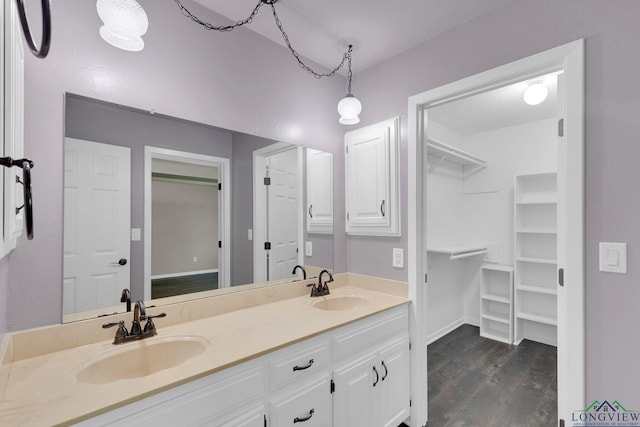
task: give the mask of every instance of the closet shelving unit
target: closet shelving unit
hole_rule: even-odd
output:
[[[437,253],[442,254],[449,255],[449,259],[453,260],[471,257],[474,256],[483,255],[488,253],[488,248],[486,245],[478,244],[470,244],[468,245],[440,245],[432,247],[427,248],[427,252]]]
[[[476,156],[458,148],[439,142],[429,139],[427,142],[427,154],[437,159],[437,161],[433,162],[429,172],[434,172],[443,161],[446,160],[459,164],[463,166],[463,178],[487,167],[487,162]]]
[[[513,276],[514,268],[510,266],[491,264],[486,264],[482,266],[482,276],[480,294],[480,335],[483,337],[511,344],[513,343]]]
[[[514,191],[515,213],[515,264],[514,277],[515,287],[514,306],[514,344],[519,344],[524,338],[552,345],[557,345],[557,173],[544,173],[516,176]]]

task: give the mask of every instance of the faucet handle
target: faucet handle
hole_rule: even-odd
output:
[[[161,318],[166,317],[166,313],[161,313],[157,315],[147,315],[146,317],[147,321],[144,327],[144,333],[151,333],[152,335],[156,335],[156,329],[155,325],[153,321],[154,318]]]
[[[125,326],[125,324],[124,320],[120,320],[122,321],[107,323],[102,325],[102,328],[110,328],[115,326],[119,326],[118,327],[115,337],[114,342],[115,343],[123,342],[122,341],[128,334],[128,332]]]

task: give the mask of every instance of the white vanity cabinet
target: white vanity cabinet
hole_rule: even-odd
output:
[[[333,427],[361,427],[384,426],[395,427],[409,417],[410,409],[410,355],[408,329],[404,324],[407,318],[401,315],[388,319],[378,324],[370,324],[336,337],[335,354],[345,356],[341,362],[337,364],[333,372],[334,410]]]
[[[399,117],[391,119],[345,133],[345,161],[346,233],[354,235],[391,236],[400,236],[399,178],[398,165],[399,135]]]
[[[232,427],[279,427],[384,426],[395,427],[409,417],[409,326],[407,305],[402,305],[368,317],[221,371],[168,390],[76,424],[78,426],[136,426],[163,425]]]
[[[0,8],[0,20],[2,27],[0,34],[0,71],[3,83],[0,87],[0,157],[10,157],[17,159],[24,157],[23,151],[24,129],[24,51],[17,9],[15,1],[5,1]],[[23,232],[23,221],[24,209],[18,211],[15,209],[23,204],[23,193],[22,186],[16,179],[22,180],[22,170],[17,167],[8,168],[0,166],[0,192],[3,197],[3,202],[0,206],[2,220],[0,226],[0,258],[15,248],[17,237]]]

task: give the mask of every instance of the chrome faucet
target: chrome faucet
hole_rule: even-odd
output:
[[[306,270],[305,270],[303,266],[299,265],[296,265],[293,269],[291,274],[294,275],[296,274],[296,270],[300,269],[302,271],[303,275],[303,280],[306,280],[307,278]]]
[[[157,315],[146,315],[146,310],[143,301],[136,301],[134,308],[134,317],[130,332],[126,329],[124,321],[114,322],[101,325],[104,328],[110,328],[116,326],[118,326],[113,344],[120,344],[131,341],[138,340],[157,335],[157,331],[152,319],[157,318],[166,317],[166,313],[161,313]],[[143,321],[147,320],[143,330],[139,321]]]
[[[328,270],[324,269],[320,273],[318,277],[318,281],[317,285],[313,283],[307,285],[308,287],[312,287],[310,296],[313,297],[325,296],[330,294],[328,283],[333,282],[334,280],[332,274]],[[326,273],[329,277],[329,279],[323,283],[322,276]]]

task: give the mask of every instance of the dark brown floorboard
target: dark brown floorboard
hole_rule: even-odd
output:
[[[218,287],[218,273],[206,273],[202,274],[152,280],[152,299],[160,298],[203,291],[217,289]]]
[[[464,325],[428,346],[429,404],[429,427],[557,427],[557,377],[556,368],[557,352],[555,347],[525,340],[517,347],[480,337],[478,327]]]

